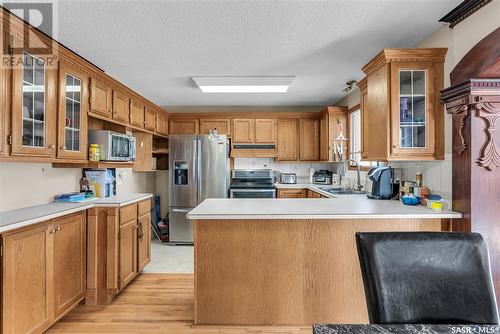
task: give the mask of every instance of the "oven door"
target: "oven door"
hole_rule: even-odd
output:
[[[231,189],[230,192],[230,198],[276,198],[276,189]]]
[[[132,153],[131,141],[129,137],[115,134],[110,134],[111,139],[110,142],[110,147],[107,160],[120,161],[128,161],[131,159]]]

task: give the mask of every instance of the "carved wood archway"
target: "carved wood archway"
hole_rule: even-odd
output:
[[[453,128],[452,133],[453,146],[452,157],[452,182],[453,210],[463,213],[463,218],[453,220],[452,227],[453,231],[479,232],[488,243],[493,277],[498,303],[500,302],[500,132],[495,128],[500,126],[500,27],[482,40],[468,52],[451,72],[450,77],[452,86],[442,91],[442,99],[445,104],[447,112],[452,115]]]

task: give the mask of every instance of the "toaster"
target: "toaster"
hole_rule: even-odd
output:
[[[280,182],[280,183],[285,184],[296,184],[297,182],[297,175],[294,173],[281,173]]]

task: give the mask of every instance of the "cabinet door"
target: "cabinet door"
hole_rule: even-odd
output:
[[[440,92],[434,92],[434,69],[432,63],[424,63],[420,62],[412,63],[391,63],[391,156],[396,157],[411,157],[417,155],[432,157],[435,151],[434,130],[434,108],[433,97]]]
[[[18,155],[48,157],[55,157],[56,149],[56,113],[57,97],[56,92],[57,70],[49,67],[43,58],[24,51],[22,55],[23,62],[12,70],[12,136],[11,155]],[[16,39],[12,39],[14,45],[23,45]]]
[[[319,160],[319,120],[315,119],[300,119],[300,149],[299,147],[300,155],[300,160],[313,161]]]
[[[298,127],[296,119],[278,119],[278,138],[277,143],[278,155],[277,160],[282,161],[293,161],[298,160],[298,151],[299,147],[298,138]]]
[[[87,115],[89,106],[88,103],[88,76],[84,73],[63,62],[60,62],[59,73],[59,93],[58,126],[58,143],[57,158],[87,159]]]
[[[52,265],[51,261],[53,252],[50,240],[49,225],[44,224],[40,226],[15,232],[4,237],[3,242],[4,249],[2,270],[3,292],[3,320],[2,334],[15,334],[42,333],[48,326],[52,319],[52,303],[53,287],[50,281],[49,271]]]
[[[200,134],[208,134],[210,130],[217,129],[217,133],[223,135],[230,135],[231,131],[230,130],[230,120],[228,119],[200,119]]]
[[[113,119],[127,123],[129,122],[130,104],[130,100],[128,96],[116,90],[113,90],[113,106],[112,111],[113,111],[112,115]]]
[[[56,319],[84,297],[86,282],[85,283],[86,265],[86,218],[85,213],[74,214],[54,221],[54,303],[54,315]]]
[[[144,268],[150,261],[151,257],[151,217],[150,212],[138,218],[138,272],[141,272]]]
[[[168,135],[169,133],[169,124],[167,115],[162,112],[158,112],[156,116],[157,123],[156,127],[157,133],[164,135]]]
[[[254,143],[254,131],[255,119],[233,119],[233,125],[232,140],[233,144],[244,143]]]
[[[307,189],[278,189],[278,198],[305,198],[307,195]]]
[[[119,280],[120,284],[119,289],[122,289],[133,280],[137,273],[137,219],[134,219],[127,222],[121,223],[119,235]]]
[[[169,134],[198,134],[199,132],[199,123],[198,119],[171,119],[170,122],[170,129]]]
[[[153,140],[152,135],[148,133],[138,132],[134,132],[134,136],[136,137],[136,160],[134,161],[133,170],[136,171],[152,171],[152,145]]]
[[[321,115],[320,124],[320,161],[330,161],[330,128],[329,124],[330,118],[328,111],[323,111]]]
[[[277,126],[276,119],[255,119],[255,143],[276,143],[276,130]]]
[[[110,86],[104,82],[96,78],[91,78],[90,107],[90,111],[92,112],[111,119],[112,113],[112,90]]]
[[[147,130],[152,131],[156,131],[156,112],[150,107],[146,106],[145,108],[144,117],[144,128]]]
[[[5,118],[10,106],[10,95],[7,89],[8,81],[10,70],[1,66],[0,71],[0,96],[2,96],[2,100],[0,102],[0,157],[3,156],[6,135],[5,122],[6,122]],[[0,32],[0,49],[3,55],[8,54],[7,50],[6,41],[6,33],[2,29]]]
[[[145,107],[143,103],[137,100],[133,99],[131,99],[130,104],[130,124],[137,127],[144,128],[145,118],[144,120],[145,114]]]

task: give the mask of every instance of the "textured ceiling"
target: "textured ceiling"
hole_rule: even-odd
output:
[[[259,1],[230,0],[222,1],[135,1],[130,0],[122,1],[58,1],[58,40],[136,91],[161,106],[204,105],[325,105],[337,102],[343,95],[342,90],[346,81],[363,77],[360,68],[383,47],[411,47],[442,26],[438,20],[457,5],[461,0],[401,0]],[[202,94],[191,80],[191,76],[227,76],[265,75],[296,76],[294,83],[286,94]]]

